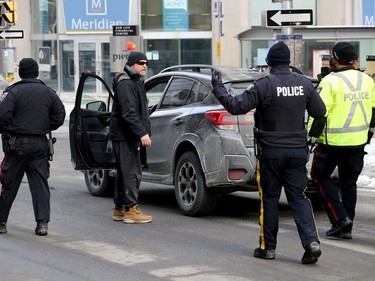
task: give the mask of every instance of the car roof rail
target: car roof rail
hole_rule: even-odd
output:
[[[211,65],[201,64],[185,64],[183,65],[177,65],[168,67],[160,71],[160,73],[163,73],[171,71],[183,71],[200,72],[204,72],[201,70],[210,70],[210,72],[212,72],[218,69]]]

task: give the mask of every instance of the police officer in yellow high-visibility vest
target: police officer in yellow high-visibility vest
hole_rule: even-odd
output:
[[[321,97],[327,108],[325,127],[317,140],[318,147],[314,150],[314,157],[311,170],[311,176],[318,185],[326,211],[332,226],[326,233],[326,236],[344,239],[351,239],[353,222],[355,215],[355,209],[357,198],[356,182],[363,168],[364,147],[371,139],[375,125],[375,88],[373,79],[364,73],[355,69],[353,64],[357,54],[354,46],[346,42],[339,42],[332,48],[332,57],[330,61],[331,73],[323,78],[318,88]],[[337,166],[339,178],[339,185],[341,193],[341,200],[335,183],[331,180],[331,176]]]

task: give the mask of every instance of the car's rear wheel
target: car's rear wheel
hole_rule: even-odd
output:
[[[84,173],[85,182],[88,189],[91,195],[96,196],[108,196],[112,194],[113,194],[114,178],[109,176],[109,170],[99,169],[97,170],[86,170]]]
[[[203,171],[199,160],[196,154],[192,152],[185,152],[178,161],[175,173],[175,194],[177,202],[184,215],[193,216],[197,216],[207,214],[212,212],[216,205],[217,199],[217,194],[207,189],[205,183]]]

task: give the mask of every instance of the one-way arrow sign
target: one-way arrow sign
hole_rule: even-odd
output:
[[[4,30],[0,32],[0,39],[23,39],[24,37],[24,31],[22,30]]]
[[[282,26],[292,26],[309,25],[313,25],[312,12],[313,14],[312,9],[294,9],[290,10],[267,10],[267,27]]]

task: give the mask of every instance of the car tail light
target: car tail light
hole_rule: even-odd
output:
[[[229,170],[228,171],[228,179],[231,180],[241,180],[246,174],[247,173],[246,170],[242,169],[231,169]]]
[[[249,125],[254,124],[253,112],[248,112],[247,114],[243,115],[233,115],[228,112],[229,111],[222,110],[220,111],[209,111],[205,113],[205,115],[210,121],[213,125],[220,129],[229,130],[234,130],[234,131],[238,130],[238,125]]]

